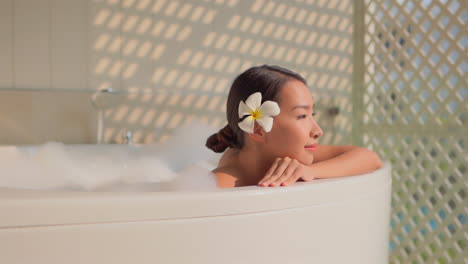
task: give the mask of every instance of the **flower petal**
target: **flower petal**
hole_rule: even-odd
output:
[[[272,128],[273,124],[273,118],[268,116],[265,116],[261,118],[256,120],[258,123],[258,124],[262,126],[265,131],[266,132],[270,132]]]
[[[256,92],[248,97],[246,101],[247,106],[250,107],[251,110],[255,110],[259,108],[261,105],[262,96],[260,92]]]
[[[254,120],[251,116],[247,116],[243,121],[238,123],[239,127],[244,131],[252,134],[254,131]]]
[[[263,116],[275,116],[279,114],[280,113],[280,109],[277,102],[271,101],[266,101],[261,105],[260,110],[261,111]]]
[[[249,115],[251,110],[243,101],[240,101],[238,112],[239,114],[239,118],[241,118],[245,115]]]

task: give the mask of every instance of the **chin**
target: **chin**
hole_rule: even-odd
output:
[[[297,160],[301,163],[306,165],[310,165],[312,164],[314,160],[313,156],[311,157],[310,158],[310,154],[306,156],[305,155],[301,157],[297,157],[296,160]]]
[[[312,164],[314,160],[314,156],[312,154],[308,153],[307,154],[302,156],[300,160],[299,158],[298,161],[300,161],[302,163],[306,165],[310,165]]]

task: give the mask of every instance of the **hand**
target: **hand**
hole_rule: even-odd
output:
[[[294,159],[288,157],[283,158],[276,158],[272,165],[262,180],[259,181],[258,185],[263,187],[272,186],[286,186],[295,183],[298,179],[303,178],[304,181],[309,181],[313,179],[313,177],[309,177],[305,178],[304,171],[305,173],[305,165]]]

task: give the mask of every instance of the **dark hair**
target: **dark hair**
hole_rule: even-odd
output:
[[[262,94],[262,103],[269,100],[279,102],[279,94],[281,89],[287,81],[294,79],[306,84],[306,80],[298,74],[287,69],[277,66],[263,65],[250,68],[236,77],[232,84],[228,95],[226,112],[228,124],[217,133],[207,138],[206,147],[218,153],[223,152],[229,147],[234,148],[242,148],[244,144],[244,132],[239,128],[238,123],[240,120],[238,113],[238,109],[240,101],[245,101],[252,93],[259,92]]]

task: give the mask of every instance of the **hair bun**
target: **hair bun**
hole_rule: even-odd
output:
[[[234,138],[234,134],[233,130],[228,126],[230,125],[226,125],[225,127],[220,130],[219,131],[219,132],[214,134],[208,138],[205,146],[217,153],[221,153],[225,151],[228,147],[232,147],[235,145],[233,144]]]

